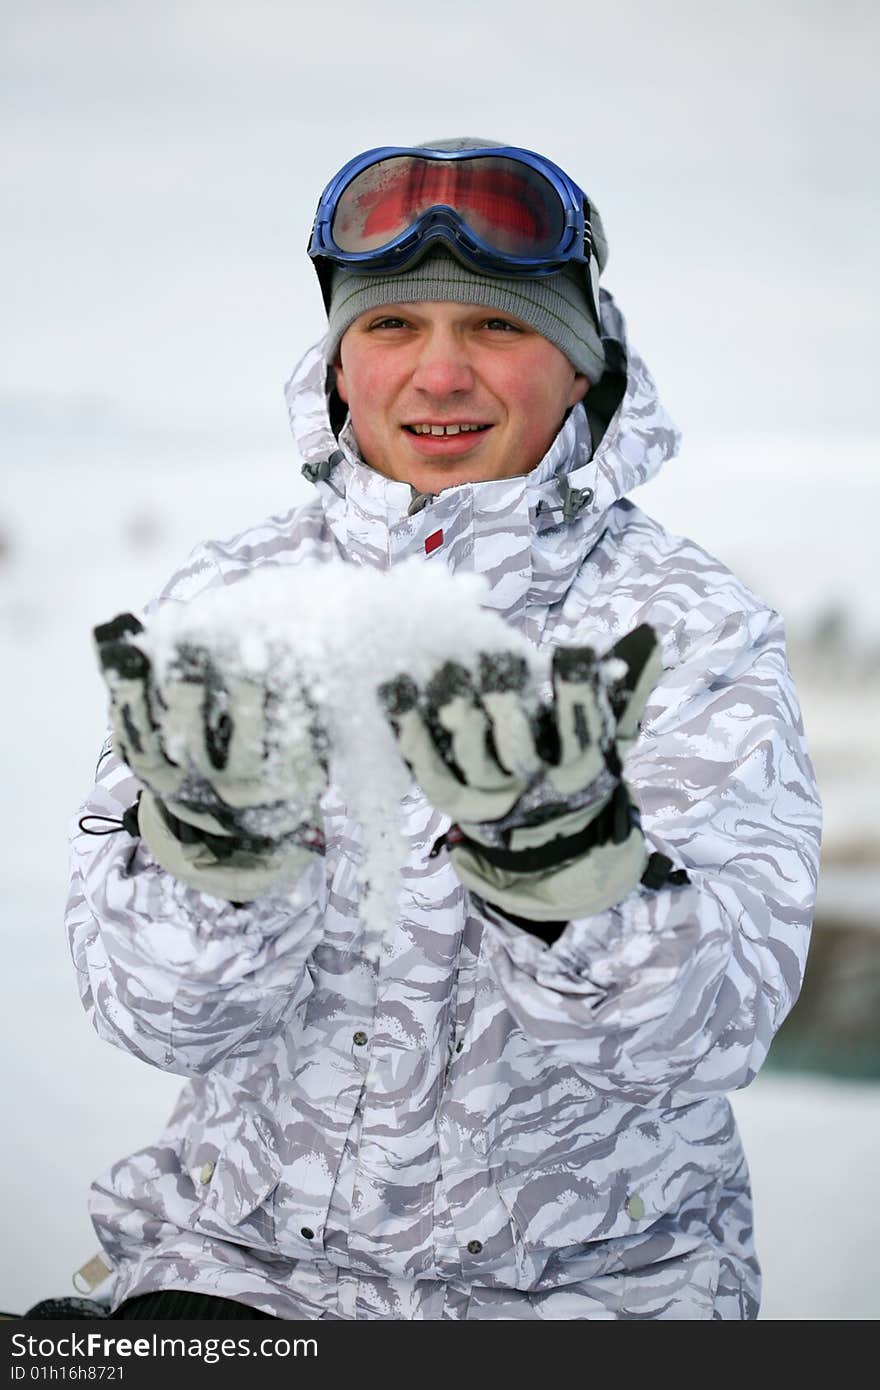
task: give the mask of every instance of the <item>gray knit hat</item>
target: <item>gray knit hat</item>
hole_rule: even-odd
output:
[[[364,275],[336,266],[332,274],[326,361],[334,363],[342,336],[354,320],[364,312],[390,302],[447,301],[486,306],[522,319],[558,347],[573,365],[595,385],[604,371],[605,357],[600,334],[589,308],[582,265],[573,265],[553,275],[542,277],[496,277],[468,268],[445,249],[436,250],[407,270],[394,274]],[[599,214],[591,204],[593,241],[600,274],[607,261],[607,243]],[[433,142],[416,148],[449,149],[492,147],[499,142],[463,138]]]

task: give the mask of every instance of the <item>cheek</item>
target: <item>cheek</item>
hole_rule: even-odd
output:
[[[526,359],[506,374],[502,390],[517,419],[520,435],[530,440],[541,440],[556,432],[565,407],[560,404],[560,383],[558,376],[541,356],[537,355],[534,360]]]
[[[394,390],[387,368],[364,360],[346,367],[344,381],[347,400],[353,420],[376,424],[393,398]]]

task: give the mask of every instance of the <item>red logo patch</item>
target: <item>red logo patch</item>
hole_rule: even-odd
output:
[[[431,534],[424,543],[425,553],[429,555],[443,544],[443,532],[442,529]]]

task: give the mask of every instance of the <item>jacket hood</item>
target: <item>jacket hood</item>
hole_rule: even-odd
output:
[[[430,497],[419,494],[407,484],[389,480],[362,462],[349,422],[343,423],[320,341],[301,359],[285,389],[291,427],[303,464],[303,474],[316,484],[327,523],[347,560],[385,568],[415,553],[442,558],[449,567],[485,573],[491,589],[484,602],[520,627],[530,606],[545,607],[562,599],[582,562],[604,531],[609,508],[653,476],[678,450],[681,436],[658,399],[655,383],[642,359],[627,342],[625,321],[608,290],[600,294],[602,334],[608,367],[601,379],[569,414],[544,458],[530,473],[512,478],[457,486]]]

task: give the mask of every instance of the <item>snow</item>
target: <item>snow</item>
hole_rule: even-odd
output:
[[[752,1174],[756,1243],[764,1274],[763,1318],[804,1320],[875,1319],[880,1315],[880,1232],[875,1191],[880,1137],[880,1085],[763,1073],[750,1088],[731,1096]]]
[[[181,1084],[96,1039],[82,1011],[62,926],[68,823],[89,786],[106,727],[106,692],[95,661],[90,629],[123,610],[138,611],[202,537],[225,536],[313,494],[285,457],[97,449],[69,438],[47,450],[19,448],[6,472],[0,512],[0,635],[12,677],[0,682],[0,725],[5,789],[0,820],[3,861],[5,970],[0,1001],[5,1026],[4,1133],[1,1161],[5,1258],[0,1259],[0,1309],[19,1311],[42,1296],[71,1293],[70,1275],[98,1248],[86,1208],[89,1182],[120,1156],[154,1141]],[[775,1318],[876,1318],[880,1312],[880,1223],[873,1194],[880,1141],[880,1086],[765,1073],[734,1101],[752,1171],[759,1253],[765,1272],[763,1316]],[[721,556],[792,618],[791,633],[821,608],[831,589],[852,593],[869,628],[874,525],[880,482],[856,461],[853,488],[802,487],[803,508],[783,527],[802,465],[811,484],[820,471],[821,442],[776,442],[760,451],[724,443],[671,466],[668,492],[653,483],[634,497],[639,504]],[[851,733],[849,773],[840,773],[828,811],[830,840],[844,847],[861,829],[850,808],[860,780],[875,787],[880,759],[875,694],[868,679],[852,683],[836,717],[832,684],[801,677],[795,668],[816,767],[826,767],[825,728],[835,743]],[[844,897],[849,915],[877,919],[877,870],[839,865],[828,876],[827,911]],[[838,480],[847,476],[847,455],[836,440],[832,450]],[[748,494],[760,486],[760,522]],[[762,532],[775,523],[780,528],[777,546]],[[848,535],[846,555],[838,557],[840,535]]]

